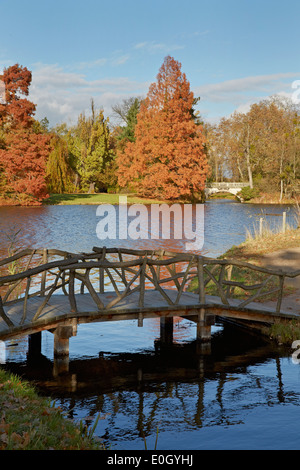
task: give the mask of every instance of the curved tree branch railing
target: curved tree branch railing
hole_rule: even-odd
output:
[[[197,305],[203,307],[208,306],[207,295],[217,297],[223,306],[230,306],[235,298],[235,308],[243,308],[253,302],[259,302],[268,299],[276,300],[276,307],[273,313],[280,313],[285,277],[294,278],[300,275],[300,270],[292,272],[265,268],[241,261],[221,259],[213,259],[190,253],[169,252],[164,250],[134,250],[119,248],[94,247],[93,252],[76,254],[60,250],[39,249],[35,250],[25,249],[11,257],[0,261],[0,315],[9,327],[14,326],[3,308],[14,303],[23,302],[23,314],[20,322],[21,326],[28,318],[28,300],[35,296],[44,297],[30,321],[35,322],[43,315],[43,311],[53,294],[68,295],[71,313],[78,314],[76,294],[87,291],[93,300],[97,312],[106,312],[134,293],[139,292],[139,309],[145,308],[145,290],[154,288],[170,306],[179,305],[184,292],[192,292],[197,295]],[[105,305],[103,295],[108,291],[113,294],[113,298]],[[17,263],[19,272],[10,273],[11,263]],[[176,291],[176,296],[169,294]]]

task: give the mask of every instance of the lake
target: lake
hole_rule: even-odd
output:
[[[53,366],[53,334],[44,331],[42,338],[42,355],[35,358],[28,357],[28,338],[7,341],[0,355],[2,366],[32,381],[41,393],[51,397],[70,417],[91,427],[100,412],[100,417],[94,433],[113,450],[137,450],[147,448],[153,450],[158,436],[157,450],[246,449],[300,449],[299,425],[300,411],[300,366],[292,361],[291,350],[276,345],[231,325],[216,324],[212,329],[211,354],[202,353],[195,341],[196,327],[191,321],[175,318],[174,323],[174,345],[162,348],[159,342],[159,321],[145,319],[143,328],[138,328],[135,321],[79,325],[77,336],[70,339],[70,366],[68,374],[56,376]],[[55,248],[74,252],[91,251],[94,246],[117,246],[154,249],[165,248],[175,251],[184,251],[186,240],[175,239],[98,240],[96,230],[99,219],[96,206],[46,206],[42,207],[0,207],[0,257],[6,257],[10,238],[18,232],[16,243],[18,247]],[[204,245],[199,252],[207,256],[217,257],[232,246],[244,242],[247,231],[253,230],[262,215],[266,216],[271,224],[281,224],[281,213],[286,210],[288,223],[295,225],[294,215],[290,206],[240,204],[230,200],[212,200],[204,203]]]

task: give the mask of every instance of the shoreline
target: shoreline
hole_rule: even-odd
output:
[[[190,202],[178,201],[162,200],[140,197],[134,194],[108,193],[80,194],[71,193],[61,195],[51,195],[49,199],[37,204],[23,204],[15,202],[2,204],[0,202],[0,207],[37,207],[63,205],[95,205],[106,204],[119,205],[119,197],[126,196],[128,204],[141,204],[145,205],[156,204],[191,204]],[[242,204],[285,206],[286,205],[297,205],[298,201],[294,199],[287,199],[281,202],[273,200],[268,200],[257,198],[247,201],[241,201],[231,194],[227,196],[223,195],[219,197],[210,197],[200,204],[205,204],[205,202],[215,201],[230,200],[237,203]]]

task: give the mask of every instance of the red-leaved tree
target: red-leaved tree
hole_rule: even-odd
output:
[[[0,104],[0,128],[2,136],[0,151],[0,170],[3,189],[3,181],[5,181],[5,195],[13,196],[20,204],[40,204],[43,199],[47,196],[47,190],[45,181],[46,163],[50,148],[50,136],[36,131],[33,115],[35,111],[36,106],[25,97],[29,95],[29,88],[32,77],[31,72],[26,68],[17,64],[6,69],[1,77],[5,85],[5,104]]]
[[[16,126],[29,127],[33,124],[33,119],[32,117],[37,107],[25,97],[29,95],[29,88],[32,78],[31,72],[25,67],[16,64],[4,70],[3,74],[0,78],[4,83],[5,87],[5,104],[0,104],[0,124],[9,126],[10,128]]]
[[[132,186],[141,195],[173,200],[180,199],[195,201],[204,188],[205,182],[209,169],[204,148],[205,141],[202,126],[196,123],[193,114],[194,95],[190,89],[190,85],[184,73],[181,72],[181,64],[173,58],[168,56],[161,67],[157,76],[157,82],[150,86],[146,99],[142,101],[135,129],[135,142],[128,143],[123,152],[118,155],[118,180],[121,187]]]

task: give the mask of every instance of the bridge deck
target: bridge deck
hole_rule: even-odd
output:
[[[45,307],[40,318],[34,322],[31,322],[39,306],[43,302],[44,297],[32,297],[28,299],[27,308],[27,316],[22,326],[21,324],[24,301],[7,303],[4,307],[4,311],[13,323],[10,328],[1,317],[0,320],[0,339],[5,339],[22,334],[29,334],[46,329],[52,329],[65,320],[76,318],[78,324],[82,323],[134,319],[145,318],[152,318],[166,316],[178,316],[194,318],[199,312],[201,308],[205,308],[205,314],[270,323],[273,323],[276,318],[284,318],[291,319],[300,317],[300,313],[285,311],[275,314],[274,307],[270,307],[257,302],[249,303],[243,310],[238,305],[238,301],[231,298],[229,306],[224,305],[219,297],[206,295],[205,305],[199,304],[199,295],[188,292],[183,292],[178,304],[171,305],[167,302],[160,292],[154,289],[145,290],[144,307],[139,307],[139,292],[134,292],[108,310],[99,310],[89,294],[75,294],[77,309],[76,313],[71,311],[68,295],[53,295]],[[98,294],[105,306],[116,297],[115,291]],[[177,295],[176,290],[163,289],[174,303]]]

